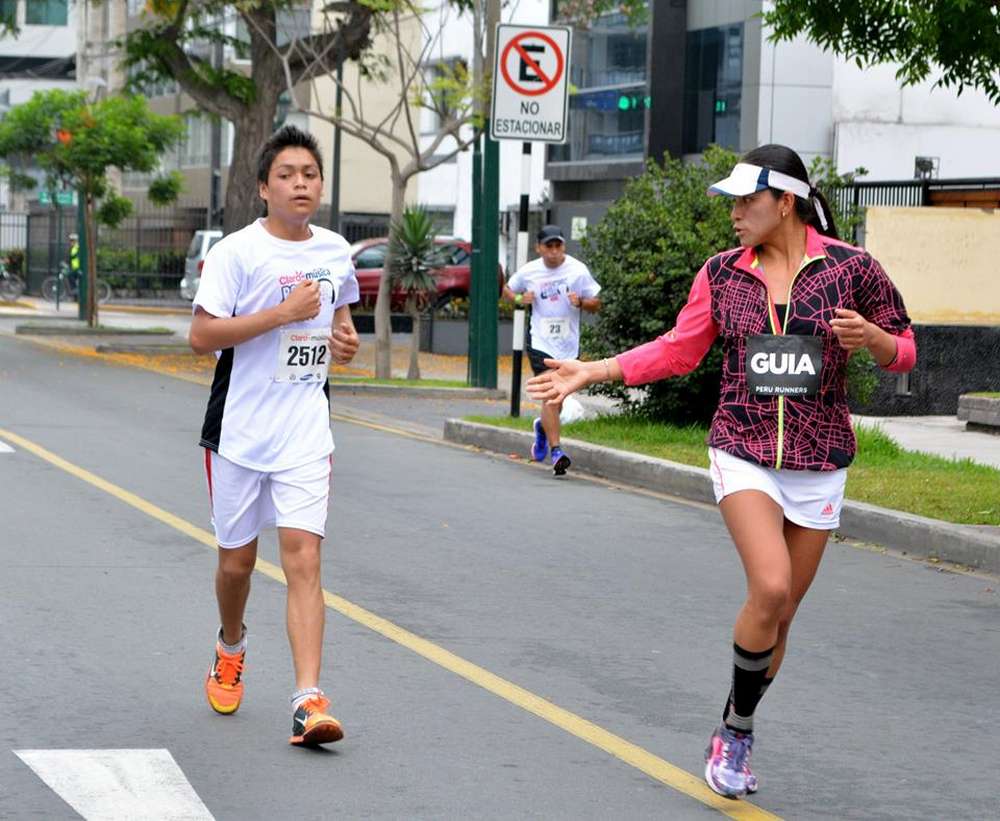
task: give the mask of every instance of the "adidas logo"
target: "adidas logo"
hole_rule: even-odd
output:
[[[823,509],[820,515],[828,517],[834,515],[834,509],[831,503],[827,503]]]

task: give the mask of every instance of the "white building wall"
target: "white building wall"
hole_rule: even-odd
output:
[[[465,239],[471,239],[471,221],[472,151],[458,153],[456,161],[417,175],[417,201],[432,209],[454,208],[454,234]],[[459,57],[466,60],[471,72],[473,61],[473,32],[471,15],[458,16],[443,3],[438,3],[438,7],[425,16],[432,32],[440,30],[441,36],[434,55],[435,61]],[[518,141],[500,141],[500,211],[517,206],[521,193],[521,159],[522,143]],[[548,25],[548,0],[521,0],[510,9],[504,9],[502,21],[506,23]],[[537,142],[533,145],[530,200],[534,206],[547,197],[547,183],[544,178],[544,144]],[[429,131],[433,116],[425,111],[422,118],[422,131]],[[426,132],[422,138],[427,145],[433,137]],[[506,249],[501,246],[500,259],[506,259]],[[447,151],[445,143],[438,151]]]
[[[939,159],[938,177],[1000,177],[1000,107],[991,104],[985,94],[968,89],[959,96],[954,89],[934,88],[932,81],[901,89],[895,77],[896,65],[884,65],[859,70],[854,63],[838,58],[834,60],[834,88],[833,113],[836,125],[835,157],[839,171],[846,171],[862,166],[869,170],[868,180],[912,179],[914,175],[914,160],[918,155]]]
[[[833,96],[834,76],[832,58],[802,37],[779,43],[769,41],[770,30],[756,26],[756,31],[760,32],[760,76],[755,145],[778,143],[793,147],[808,165],[816,155],[830,157],[833,151]]]
[[[7,35],[0,37],[0,56],[59,57],[69,56],[76,51],[76,23],[79,3],[69,3],[67,25],[63,26],[37,25],[24,25],[25,7],[23,1],[18,7],[18,17],[21,27],[17,36]]]
[[[64,59],[74,54],[77,48],[77,24],[79,3],[69,3],[67,17],[67,24],[63,26],[43,25],[27,25],[25,21],[26,7],[24,2],[19,2],[17,10],[17,21],[20,27],[17,36],[8,34],[0,38],[0,57],[20,57]],[[71,90],[78,88],[75,82],[66,80],[11,77],[0,80],[0,116],[10,107],[27,102],[36,92],[57,88]],[[27,192],[12,193],[6,180],[0,180],[0,208],[23,209],[27,198],[37,197],[37,193]],[[34,175],[40,180],[43,174],[38,169],[26,168],[20,171]]]

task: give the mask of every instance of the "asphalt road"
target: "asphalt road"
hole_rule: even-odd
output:
[[[216,625],[206,490],[197,438],[208,389],[163,375],[65,356],[10,337],[0,337],[0,443],[11,447],[0,459],[0,817],[54,819],[80,817],[25,761],[24,750],[167,750],[209,813],[218,819],[407,818],[662,818],[761,817],[755,807],[786,818],[996,819],[1000,789],[994,725],[1000,704],[1000,597],[996,578],[958,574],[848,545],[832,545],[795,625],[785,668],[759,709],[754,763],[762,788],[752,803],[712,800],[698,784],[704,746],[728,689],[731,623],[741,601],[743,575],[716,511],[571,476],[558,482],[544,469],[455,447],[389,430],[396,400],[365,401],[374,424],[335,423],[334,495],[325,546],[324,585],[330,594],[323,682],[348,735],[324,753],[289,748],[291,667],[284,631],[284,586],[266,573],[256,577],[247,618],[250,630],[244,707],[233,717],[215,716],[204,702],[202,688]],[[262,539],[261,558],[278,564],[273,534]],[[437,411],[398,413],[430,427]]]

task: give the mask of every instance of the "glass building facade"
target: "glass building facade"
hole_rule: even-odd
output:
[[[589,28],[575,30],[570,76],[573,89],[569,103],[568,142],[550,149],[549,161],[564,162],[643,158],[646,112],[650,106],[648,87],[648,26],[631,29],[622,14],[603,16]]]
[[[696,156],[712,143],[737,151],[744,149],[745,116],[756,117],[756,100],[748,108],[743,99],[744,92],[753,94],[758,83],[745,84],[745,61],[753,61],[759,50],[751,48],[748,57],[745,39],[761,3],[746,0],[708,5],[687,0],[659,0],[650,4],[645,21],[633,27],[622,13],[606,14],[585,27],[573,26],[567,142],[547,148],[546,175],[551,184],[552,204],[548,215],[554,222],[585,226],[600,219],[609,203],[621,195],[628,180],[642,173],[647,158]],[[552,19],[559,23],[559,2],[552,4]]]

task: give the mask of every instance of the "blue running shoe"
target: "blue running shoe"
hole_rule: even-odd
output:
[[[571,464],[570,458],[557,446],[553,446],[551,453],[551,461],[553,468],[553,472],[555,476],[560,476],[564,475]]]
[[[541,422],[541,418],[536,418],[533,423],[533,427],[535,438],[534,442],[531,448],[531,455],[533,460],[539,462],[544,461],[548,453],[548,446],[546,434]]]
[[[749,758],[753,742],[753,735],[731,730],[723,725],[716,730],[711,739],[705,755],[706,760],[705,779],[712,790],[718,794],[728,798],[740,798],[748,793]],[[757,787],[755,777],[753,787]]]
[[[758,782],[757,778],[750,769],[750,750],[748,750],[744,764],[744,774],[746,778],[747,792],[748,795],[754,795],[758,790]]]

